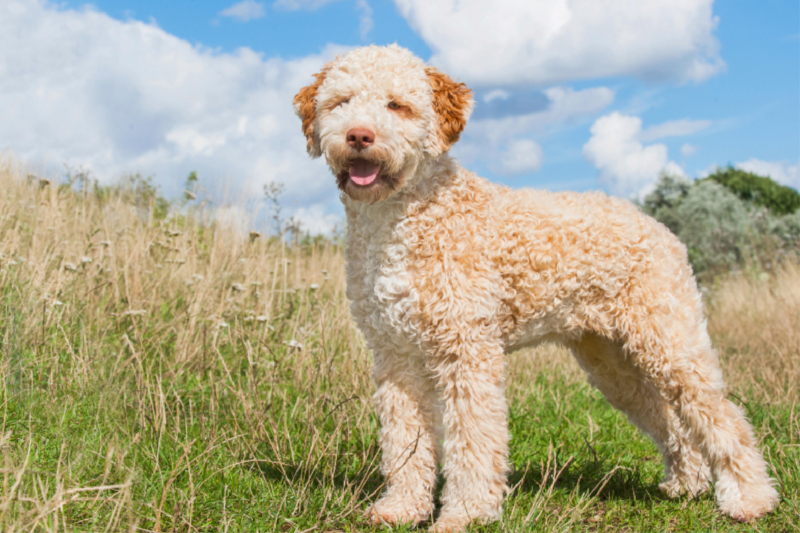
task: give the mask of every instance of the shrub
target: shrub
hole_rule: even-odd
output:
[[[714,181],[726,187],[743,200],[765,207],[774,215],[780,216],[793,213],[800,209],[800,193],[789,187],[781,185],[768,177],[764,177],[742,170],[730,167],[719,168],[702,181]]]
[[[665,225],[687,246],[690,260],[697,275],[713,275],[755,264],[760,268],[771,269],[786,256],[797,257],[800,253],[800,209],[792,213],[785,212],[794,202],[792,194],[781,190],[786,189],[800,198],[800,194],[769,179],[729,168],[717,172],[708,178],[693,183],[683,177],[664,174],[660,177],[654,190],[644,198],[641,209]],[[744,188],[744,184],[752,185],[747,191],[740,193]],[[739,191],[727,186],[726,183],[739,187]]]

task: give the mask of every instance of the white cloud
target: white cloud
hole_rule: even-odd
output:
[[[683,136],[693,134],[703,130],[707,128],[711,125],[711,121],[705,120],[695,120],[683,119],[681,120],[670,121],[657,125],[648,127],[641,132],[639,139],[643,142],[649,142],[672,136]]]
[[[512,142],[507,149],[502,155],[500,160],[500,164],[503,174],[524,174],[538,171],[541,167],[544,158],[542,149],[540,145],[533,141],[528,139],[520,139]]]
[[[680,150],[682,155],[685,157],[689,157],[693,155],[697,152],[697,147],[687,143],[682,145]]]
[[[460,142],[456,144],[452,152],[461,161],[470,163],[480,159],[486,161],[495,173],[510,175],[538,171],[543,160],[542,148],[528,137],[544,134],[550,130],[584,120],[601,111],[614,101],[614,91],[605,87],[592,88],[578,91],[565,87],[553,87],[543,91],[550,103],[544,110],[532,113],[469,121]],[[492,91],[485,96],[483,100],[506,99],[510,96],[506,91]]]
[[[264,4],[253,0],[244,0],[227,8],[220,13],[221,16],[233,18],[242,22],[246,22],[250,20],[259,19],[265,17],[265,11]]]
[[[226,186],[232,200],[263,198],[262,184],[276,180],[287,184],[283,204],[306,208],[317,203],[340,213],[334,180],[322,160],[310,160],[305,153],[305,141],[290,101],[299,88],[312,81],[311,74],[338,50],[296,60],[266,59],[246,47],[227,55],[191,45],[152,25],[134,21],[121,22],[91,9],[65,10],[34,0],[5,0],[0,3],[0,133],[0,149],[9,150],[36,166],[60,167],[62,163],[88,168],[105,183],[123,173],[136,172],[153,176],[167,194],[179,194],[184,178],[194,169],[219,206]]]
[[[546,110],[522,115],[512,115],[500,118],[491,118],[471,121],[467,127],[466,133],[468,137],[480,137],[492,144],[504,143],[513,136],[530,133],[542,133],[546,128],[561,124],[597,113],[612,103],[614,99],[614,92],[610,89],[603,87],[592,88],[578,91],[567,87],[553,87],[543,91],[549,102]],[[492,99],[507,97],[507,92],[502,96],[492,90],[487,96],[495,94]]]
[[[737,168],[763,176],[767,176],[784,185],[790,186],[796,189],[800,189],[800,164],[791,164],[786,162],[766,161],[752,158],[744,162],[736,163]]]
[[[294,10],[315,10],[329,3],[331,3],[338,0],[278,0],[273,4],[277,9]]]
[[[359,30],[362,40],[366,40],[369,33],[374,26],[373,15],[373,10],[366,0],[357,0],[356,5],[357,10],[360,12],[359,23]]]
[[[717,41],[713,34],[717,21],[712,12],[713,0],[496,0],[489,5],[485,0],[395,0],[400,12],[433,50],[432,62],[470,83],[488,85],[523,83],[549,84],[572,80],[622,75],[633,75],[649,79],[704,80],[724,68]]]
[[[336,230],[341,230],[343,226],[344,220],[343,216],[325,212],[322,206],[315,205],[308,208],[303,207],[297,210],[293,216],[294,219],[299,222],[302,233],[307,232],[316,235],[330,235]]]
[[[614,193],[626,196],[643,193],[651,186],[661,171],[666,171],[673,174],[684,175],[683,170],[676,164],[668,160],[668,151],[666,145],[662,144],[643,145],[640,140],[642,132],[642,122],[639,117],[627,116],[615,112],[598,119],[590,128],[591,138],[583,147],[583,156],[600,171],[601,181],[605,182]]]

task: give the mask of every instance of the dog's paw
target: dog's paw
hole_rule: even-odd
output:
[[[366,518],[373,524],[377,525],[384,524],[394,526],[405,523],[406,524],[416,525],[428,519],[432,511],[432,506],[409,506],[407,502],[402,502],[390,500],[380,500],[366,510]]]
[[[779,501],[779,493],[770,485],[759,488],[755,490],[749,491],[747,495],[737,499],[725,500],[717,500],[720,510],[735,520],[744,522],[748,522],[762,517],[766,514],[774,510]]]

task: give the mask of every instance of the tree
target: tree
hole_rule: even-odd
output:
[[[768,177],[764,177],[729,166],[725,168],[719,168],[705,179],[699,181],[714,181],[722,185],[744,200],[767,208],[773,215],[780,216],[793,213],[800,209],[800,193],[792,188],[781,185]]]

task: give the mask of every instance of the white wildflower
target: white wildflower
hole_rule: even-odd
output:
[[[309,288],[311,291],[315,291],[319,289],[319,285],[315,283],[312,283],[309,287]]]
[[[259,322],[264,323],[268,321],[268,317],[264,315],[260,315],[256,317],[256,320]]]
[[[236,292],[242,292],[246,291],[246,287],[244,284],[240,283],[233,283],[231,286],[232,290]]]
[[[298,341],[294,339],[292,339],[286,343],[290,348],[294,348],[301,351],[303,350],[303,344]]]
[[[63,266],[66,270],[74,272],[77,271],[77,267],[75,264],[71,263],[65,263]]]
[[[93,259],[87,256],[82,256],[80,260],[81,263],[84,264],[92,263],[93,261]]]

